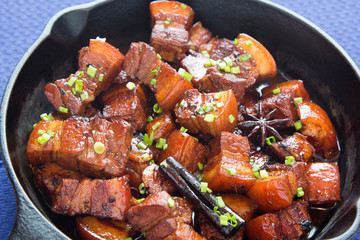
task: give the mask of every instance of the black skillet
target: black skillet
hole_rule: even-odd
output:
[[[358,105],[360,101],[360,71],[346,53],[326,34],[308,21],[284,8],[267,1],[255,0],[229,0],[225,1],[207,0],[185,1],[195,10],[195,20],[199,20],[216,35],[232,39],[240,32],[245,32],[254,37],[267,47],[276,60],[280,71],[294,79],[303,79],[312,99],[325,109],[329,115],[337,131],[342,151],[339,162],[341,174],[341,202],[326,215],[318,218],[317,228],[313,228],[310,237],[314,239],[349,239],[359,230],[360,222],[359,208],[360,182],[360,110]],[[76,239],[74,228],[74,219],[53,214],[34,185],[32,173],[25,155],[26,144],[33,124],[39,121],[39,114],[53,111],[42,92],[46,83],[65,77],[77,69],[77,51],[83,46],[87,45],[89,39],[97,36],[106,37],[108,42],[116,46],[125,54],[131,42],[136,41],[149,42],[150,31],[148,1],[139,0],[127,1],[98,1],[89,4],[73,7],[61,12],[52,18],[43,33],[24,56],[15,69],[4,92],[1,108],[1,135],[2,155],[7,171],[15,190],[18,208],[16,222],[10,238],[17,239]]]

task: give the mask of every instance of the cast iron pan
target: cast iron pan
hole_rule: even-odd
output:
[[[360,72],[354,63],[339,45],[321,30],[298,15],[271,2],[258,0],[229,0],[225,1],[207,0],[183,0],[195,10],[195,20],[199,20],[216,35],[232,39],[240,32],[248,33],[264,44],[274,57],[280,71],[294,79],[302,79],[313,100],[323,107],[330,117],[337,131],[340,142],[341,152],[339,163],[341,174],[341,200],[318,227],[313,229],[310,236],[314,239],[348,239],[358,231],[360,224],[359,203],[360,187],[360,108]],[[32,173],[25,155],[27,140],[33,124],[39,121],[39,114],[46,112],[53,111],[42,90],[47,83],[67,76],[77,69],[77,54],[80,47],[88,45],[89,38],[106,37],[108,42],[119,48],[122,53],[126,53],[131,42],[136,41],[149,42],[150,33],[148,1],[141,0],[127,1],[117,1],[100,1],[67,9],[53,17],[42,34],[21,60],[15,69],[6,88],[1,105],[1,135],[2,155],[9,176],[16,192],[18,210],[16,221],[11,237],[15,239],[76,239],[74,228],[74,218],[60,216],[52,213],[34,185]]]

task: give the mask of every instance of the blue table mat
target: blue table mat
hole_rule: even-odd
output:
[[[0,98],[2,97],[4,89],[9,78],[18,61],[40,34],[48,21],[55,13],[67,7],[90,2],[89,0],[9,0],[11,1],[0,0],[0,51],[1,55],[0,62]],[[306,18],[326,32],[340,44],[355,62],[360,67],[360,5],[358,0],[349,0],[345,1],[333,0],[274,0],[272,1],[292,10]],[[7,239],[12,229],[15,220],[16,212],[16,203],[14,193],[1,159],[0,166],[0,239]],[[360,239],[360,233],[359,233],[352,239]]]

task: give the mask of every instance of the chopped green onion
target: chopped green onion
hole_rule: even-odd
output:
[[[182,128],[181,126],[180,131],[185,133],[189,130],[187,129],[183,127]]]
[[[204,176],[203,174],[200,174],[198,178],[199,181],[202,181]]]
[[[170,196],[168,199],[168,204],[170,208],[174,206],[175,202]]]
[[[199,162],[197,165],[198,165],[198,168],[201,172],[203,169],[203,164]]]
[[[198,139],[194,137],[192,138],[195,139],[197,142],[198,140]]]
[[[244,55],[240,55],[240,59],[243,61],[247,61],[250,60],[251,56],[250,54],[242,54]]]
[[[140,203],[144,201],[146,199],[144,198],[140,198],[142,199],[137,199],[137,203]]]
[[[126,86],[130,91],[134,89],[136,87],[135,83],[131,82],[128,82],[126,85]]]
[[[232,62],[231,58],[227,56],[228,57],[223,58],[223,59],[227,66],[231,67],[233,63]]]
[[[96,74],[97,70],[97,68],[90,64],[88,67],[87,71],[87,75],[88,75],[92,78],[94,78]]]
[[[43,130],[38,130],[38,134],[41,135],[42,135],[46,132]]]
[[[186,102],[185,102],[184,98],[180,103],[179,106],[182,107],[184,106]]]
[[[150,135],[150,136],[149,138],[148,134],[144,134],[143,141],[149,146],[151,146],[153,142],[154,134],[154,130]]]
[[[266,144],[269,146],[271,146],[276,143],[276,140],[274,136],[273,136],[266,138]]]
[[[299,120],[295,122],[294,125],[294,126],[296,130],[300,130],[302,128],[302,124],[301,120]]]
[[[138,188],[139,189],[139,193],[141,194],[145,194],[146,190],[144,183],[141,183]]]
[[[239,41],[239,39],[237,38],[235,38],[233,43],[235,44],[233,45],[237,45]]]
[[[167,148],[166,139],[162,138],[160,138],[157,143],[156,145],[156,149],[157,148],[163,149],[165,146],[165,144]]]
[[[74,96],[75,94],[76,96],[76,92],[75,88],[72,88],[71,90]]]
[[[156,124],[152,126],[152,128],[154,131],[160,126],[160,122],[156,122]]]
[[[207,182],[201,182],[200,185],[200,189],[202,193],[206,193],[207,192],[208,184]]]
[[[40,118],[45,121],[50,121],[51,119],[50,115],[46,114],[48,113],[44,113],[40,115]]]
[[[304,196],[304,192],[302,188],[303,187],[299,187],[298,189],[297,187],[297,197],[301,197]]]
[[[147,123],[148,121],[150,123],[153,119],[152,115],[151,117],[150,115],[147,119]]]
[[[228,118],[230,123],[233,123],[235,121],[235,117],[232,115],[231,114]]]
[[[151,156],[147,153],[144,154],[140,157],[145,160],[149,159],[150,157]]]
[[[156,113],[161,114],[163,111],[160,107],[158,103],[156,103],[153,107],[153,111]]]
[[[167,25],[171,23],[171,19],[169,18],[168,18],[163,22]]]
[[[194,13],[192,10],[189,14],[190,17],[193,17]]]
[[[60,112],[64,113],[68,113],[68,109],[64,107],[60,106],[59,109]]]
[[[150,85],[155,85],[157,81],[157,80],[153,78],[152,80],[151,78]]]
[[[37,123],[36,123],[34,124],[33,125],[33,130],[37,125]]]
[[[212,190],[209,188],[207,188],[206,192],[208,193],[212,193]]]
[[[191,81],[193,77],[193,75],[189,73],[184,69],[183,68],[179,68],[178,70],[178,74],[183,77],[188,81],[191,82]]]
[[[133,238],[129,237],[124,240],[133,240],[131,239]]]
[[[253,172],[257,172],[261,169],[257,166],[254,166],[252,169]]]
[[[185,4],[181,4],[180,6],[182,9],[186,9],[186,5]]]
[[[245,44],[247,47],[254,45],[253,44],[253,42],[249,40],[247,40]]]
[[[158,53],[157,52],[157,56],[161,61],[162,58],[160,54]]]
[[[153,75],[157,76],[159,73],[161,66],[158,66],[157,69],[152,70],[151,73]]]
[[[215,115],[211,114],[206,114],[204,118],[204,121],[209,122],[213,122],[215,117]]]
[[[298,98],[294,98],[293,101],[296,106],[298,106],[298,103],[303,101],[302,97],[296,97]]]
[[[105,145],[103,143],[99,142],[95,142],[94,147],[94,149],[95,153],[100,154],[104,153],[105,149]]]
[[[213,106],[212,103],[205,103],[203,106],[203,108],[205,112],[206,113],[211,112],[213,110]]]
[[[83,81],[81,80],[76,80],[75,85],[75,91],[78,92],[82,92],[83,90]]]
[[[218,210],[218,206],[215,206],[213,209],[214,213],[218,214],[219,215],[220,215],[220,211]]]
[[[259,178],[259,172],[253,172],[253,174],[255,178]]]
[[[221,61],[221,63],[220,61],[218,65],[221,70],[224,70],[227,65],[226,64],[224,61]]]
[[[140,141],[137,145],[138,148],[144,150],[148,147],[147,146],[144,142]]]
[[[285,159],[285,165],[289,166],[293,164],[295,162],[295,158],[292,156],[286,156]]]
[[[153,159],[149,161],[149,165],[156,163],[155,162]]]
[[[210,58],[210,57],[209,53],[205,50],[203,51],[201,51],[201,53],[204,57],[209,58]]]
[[[85,93],[83,91],[80,95],[82,101],[85,101],[87,98]]]
[[[227,226],[228,224],[228,217],[225,215],[221,215],[220,218],[220,225]]]
[[[52,137],[54,137],[56,133],[54,131],[48,130],[47,133],[49,135]]]
[[[43,133],[40,137],[39,136],[37,140],[41,145],[45,145],[51,137],[49,134],[45,133]]]
[[[211,67],[212,65],[210,61],[209,59],[209,61],[204,63],[204,67]]]
[[[218,92],[214,94],[214,99],[216,100],[220,99],[221,95],[221,92]]]
[[[216,198],[215,196],[217,206],[219,206],[219,208],[224,208],[225,206],[225,204],[221,196],[217,196]]]
[[[249,162],[250,165],[252,166],[254,163],[255,162],[254,159],[250,159]]]
[[[81,70],[78,75],[78,78],[82,78],[84,74],[83,70],[82,72]]]
[[[102,82],[104,77],[104,74],[99,74],[98,79],[99,82]]]
[[[71,77],[67,83],[67,85],[71,87],[71,86],[75,83],[76,79],[75,77]]]
[[[227,171],[229,175],[236,175],[236,169],[232,168],[227,168],[226,171]]]
[[[235,216],[232,216],[230,220],[230,222],[234,228],[237,227],[237,223],[238,224]]]
[[[204,115],[205,111],[203,107],[201,107],[196,110],[198,114],[202,115],[203,113]]]
[[[239,66],[235,66],[237,67],[231,67],[230,71],[231,73],[236,74],[240,73],[240,69]]]
[[[274,89],[273,90],[273,94],[275,95],[279,93],[280,93],[280,88],[276,88]]]
[[[259,173],[262,179],[263,178],[267,178],[268,176],[268,174],[266,170],[260,170]]]
[[[231,71],[230,66],[225,66],[223,70],[226,72],[230,72]]]
[[[168,166],[166,160],[165,160],[159,164],[161,165],[159,166],[164,166],[166,169]]]
[[[212,59],[210,59],[210,62],[212,66],[216,66],[218,63],[218,62]]]

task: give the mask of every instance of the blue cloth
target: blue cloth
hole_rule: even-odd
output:
[[[2,97],[3,91],[12,71],[22,56],[25,52],[41,33],[47,22],[55,13],[64,8],[70,6],[90,2],[90,0],[13,0],[9,1],[1,0],[0,5],[0,50],[1,54],[0,63],[0,97]],[[273,0],[273,1],[294,11],[305,17],[317,25],[335,39],[349,54],[358,66],[360,66],[360,49],[359,45],[360,37],[360,5],[357,0],[337,1],[339,0]],[[7,239],[12,229],[15,220],[16,208],[14,193],[2,162],[0,162],[0,239]],[[352,239],[360,239],[359,233]]]

